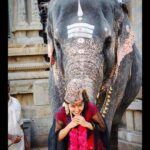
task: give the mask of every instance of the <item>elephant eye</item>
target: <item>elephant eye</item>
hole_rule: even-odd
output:
[[[58,49],[61,49],[61,46],[57,39],[55,39],[55,43]]]
[[[108,47],[109,49],[112,41],[112,40],[111,36],[108,36],[105,40],[104,42],[103,49],[104,50],[108,49]]]

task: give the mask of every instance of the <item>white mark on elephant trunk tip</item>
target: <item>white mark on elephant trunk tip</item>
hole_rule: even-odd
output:
[[[78,11],[77,16],[78,14],[78,20],[81,21],[82,20],[83,12],[81,7],[80,0],[78,0]]]
[[[111,31],[106,27],[104,27],[104,31],[106,32],[107,36],[111,36]]]

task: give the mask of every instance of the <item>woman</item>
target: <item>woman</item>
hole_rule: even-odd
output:
[[[60,107],[58,111],[56,112],[54,121],[52,126],[50,130],[49,139],[49,150],[108,150],[108,144],[106,132],[106,126],[104,121],[98,109],[95,104],[94,104],[88,100],[87,94],[85,90],[83,90],[83,92],[79,94],[78,95],[73,103],[69,103],[69,100],[64,102],[63,107]]]

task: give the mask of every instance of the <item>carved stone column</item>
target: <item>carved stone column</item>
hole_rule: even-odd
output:
[[[38,0],[9,0],[9,28],[10,34],[9,32],[8,47],[8,77],[10,81],[10,91],[11,95],[17,98],[20,102],[22,107],[23,119],[30,119],[32,128],[31,137],[31,148],[35,143],[35,147],[43,144],[47,145],[47,140],[50,124],[48,120],[51,116],[50,111],[51,110],[48,99],[48,85],[49,65],[49,61],[47,61],[47,46],[44,42],[43,37],[39,37],[39,31],[42,30],[42,25],[40,21],[40,18],[38,6]],[[40,128],[40,130],[37,129]]]
[[[135,0],[131,0],[130,3],[130,15],[132,23],[133,29],[135,33],[135,36],[136,44],[139,50],[142,51],[142,0],[137,0],[139,1]]]
[[[20,30],[25,30],[27,27],[28,26],[27,19],[26,3],[26,1],[24,0],[13,0],[14,4],[13,2],[13,8],[14,6],[13,11],[13,22],[12,31],[14,32]]]
[[[11,0],[11,1],[9,0],[9,7],[12,14],[9,13],[10,18],[10,25],[12,25],[10,28],[11,31],[13,35],[11,40],[9,40],[9,46],[11,47],[15,47],[17,44],[19,47],[23,45],[19,45],[21,44],[26,45],[41,44],[43,43],[43,38],[41,37],[39,37],[39,30],[42,30],[42,24],[40,23],[40,19],[38,5],[37,0]],[[13,3],[11,2],[13,1]]]

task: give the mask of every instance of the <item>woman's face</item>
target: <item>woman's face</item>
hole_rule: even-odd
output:
[[[80,100],[76,100],[73,104],[68,104],[70,112],[74,115],[77,116],[75,115],[80,115],[82,112],[84,108],[84,104],[83,100],[79,99]]]

